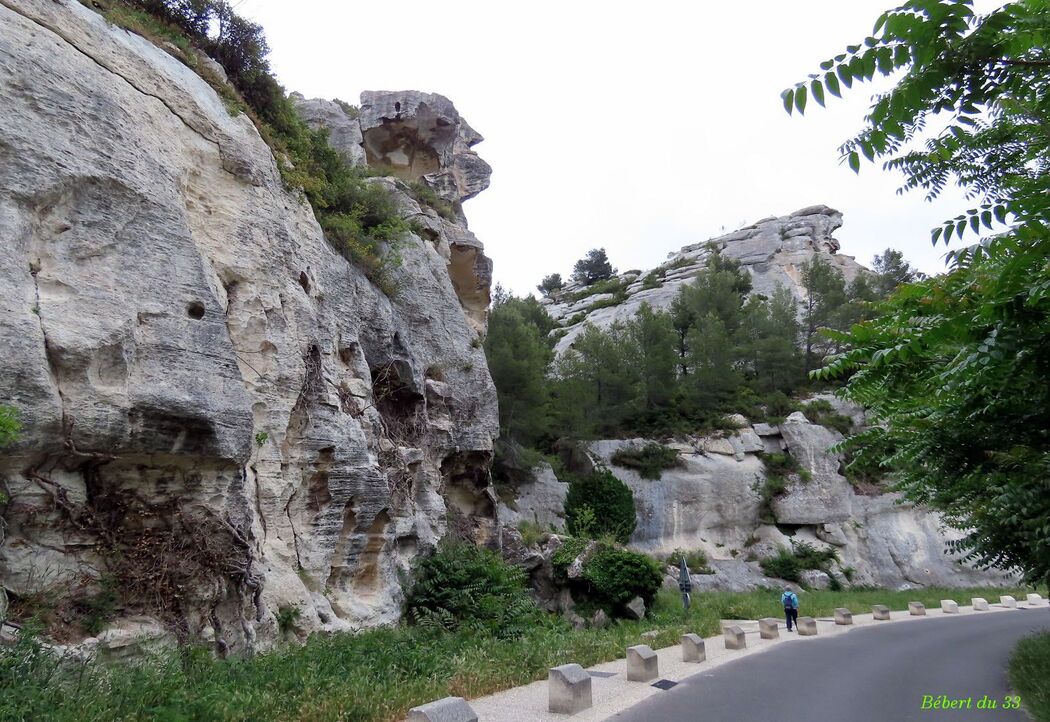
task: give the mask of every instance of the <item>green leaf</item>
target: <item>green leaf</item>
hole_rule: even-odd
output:
[[[804,115],[807,99],[807,91],[804,86],[800,86],[796,90],[794,99],[795,103],[795,107],[801,115]]]
[[[782,96],[784,107],[786,111],[789,115],[792,113],[792,109],[794,96],[794,89],[788,89],[782,92]]]
[[[841,98],[839,81],[836,75],[832,72],[828,72],[825,76],[825,85],[827,86],[828,90],[833,96]]]
[[[814,98],[821,107],[825,107],[824,94],[824,90],[820,81],[815,79],[811,82],[811,90]]]
[[[836,73],[839,78],[848,89],[852,86],[852,76],[848,65],[844,64],[838,66],[836,69]]]
[[[855,173],[859,173],[860,165],[860,161],[858,153],[854,151],[847,156],[848,165]]]

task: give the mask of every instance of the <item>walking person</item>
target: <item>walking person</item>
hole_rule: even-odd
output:
[[[787,628],[789,632],[793,631],[793,625],[797,625],[798,613],[798,598],[794,592],[789,588],[785,587],[784,591],[781,596],[781,601],[784,608]]]

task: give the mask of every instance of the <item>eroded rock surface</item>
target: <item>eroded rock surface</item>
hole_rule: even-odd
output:
[[[832,235],[842,224],[842,213],[825,206],[814,206],[799,210],[787,216],[767,218],[740,230],[685,247],[669,255],[668,260],[649,273],[629,272],[618,277],[625,288],[626,298],[622,303],[592,310],[593,305],[614,298],[609,294],[594,294],[572,301],[573,295],[585,292],[585,287],[570,283],[553,297],[542,300],[548,312],[562,327],[552,332],[560,335],[555,350],[560,354],[567,350],[588,322],[602,328],[633,318],[643,302],[656,309],[669,309],[681,286],[692,280],[716,250],[726,257],[740,262],[751,277],[752,293],[771,297],[778,285],[789,289],[800,300],[806,295],[801,283],[801,266],[819,256],[842,272],[847,284],[864,269],[853,257],[837,253],[841,245]]]
[[[0,7],[0,72],[0,344],[6,350],[0,400],[20,409],[24,437],[0,458],[4,495],[0,579],[14,609],[41,591],[63,604],[90,597],[112,578],[122,587],[118,613],[157,619],[182,637],[213,639],[221,652],[266,646],[278,637],[277,614],[290,621],[292,635],[394,622],[402,600],[398,577],[421,549],[455,529],[484,543],[495,533],[495,502],[487,476],[493,439],[498,432],[495,394],[480,345],[491,265],[463,222],[449,220],[413,199],[400,179],[383,179],[404,212],[427,230],[401,243],[402,264],[392,271],[389,297],[330,247],[301,195],[285,190],[271,152],[246,116],[231,116],[215,91],[181,62],[140,37],[116,28],[76,1],[4,0]],[[453,178],[459,201],[484,187],[481,161],[456,161],[479,138],[446,102],[432,119],[450,137],[434,146],[427,174]],[[354,163],[353,124],[345,115],[331,135]],[[366,97],[361,115],[384,122],[371,97],[396,101],[397,93]],[[317,103],[311,120],[328,125],[341,116]],[[407,93],[401,102],[418,110],[429,96]],[[421,153],[433,139],[413,139]]]

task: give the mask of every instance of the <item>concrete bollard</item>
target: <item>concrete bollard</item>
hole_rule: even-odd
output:
[[[1042,604],[1043,600],[1039,594],[1035,593],[1028,593],[1027,596],[1027,602],[1029,605],[1036,606]]]
[[[745,632],[738,625],[726,625],[723,630],[725,645],[726,650],[738,650],[746,648]]]
[[[704,641],[696,634],[686,634],[681,637],[681,643],[684,662],[703,662],[706,658],[706,650]]]
[[[759,620],[760,636],[763,639],[779,639],[778,624],[779,620],[775,618],[764,618]]]
[[[447,697],[442,699],[410,709],[406,722],[478,722],[478,716],[462,697]]]
[[[873,605],[872,610],[873,616],[875,620],[889,620],[891,617],[891,612],[888,606],[882,605]]]
[[[632,681],[645,682],[658,678],[658,658],[654,651],[647,645],[638,645],[627,648],[627,680]]]
[[[974,611],[989,611],[989,604],[987,600],[983,598],[971,598],[971,604]]]
[[[807,617],[799,617],[796,621],[796,625],[800,636],[817,636],[817,624],[815,618],[806,616]]]
[[[834,613],[835,625],[852,625],[853,623],[852,612],[847,608],[835,608]]]
[[[908,606],[910,615],[915,616],[926,616],[926,610],[924,604],[920,602],[909,602]]]
[[[943,613],[948,614],[958,614],[959,612],[958,604],[953,600],[941,600],[941,608]]]
[[[1017,609],[1017,603],[1015,598],[1011,596],[1007,595],[1001,595],[1000,598],[1000,604],[1006,608]]]
[[[574,714],[590,708],[592,704],[592,687],[590,674],[578,664],[567,664],[549,669],[548,679],[549,703],[548,709],[551,713],[562,714]]]

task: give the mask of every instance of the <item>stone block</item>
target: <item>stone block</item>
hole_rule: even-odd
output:
[[[953,600],[944,599],[946,600],[941,600],[941,608],[943,613],[948,614],[958,614],[959,612],[958,604]]]
[[[971,601],[972,607],[974,611],[989,611],[989,604],[987,600],[983,598],[972,598]]]
[[[908,606],[909,610],[909,614],[913,616],[926,616],[926,609],[923,603],[919,602],[909,602]]]
[[[567,664],[549,669],[548,679],[549,703],[548,710],[553,713],[571,715],[590,708],[592,704],[592,687],[590,674],[578,664]]]
[[[684,662],[703,662],[706,658],[706,652],[704,640],[697,635],[698,634],[686,634],[681,637],[681,643]]]
[[[1029,593],[1026,598],[1029,605],[1037,606],[1042,604],[1044,600],[1042,598],[1039,594],[1035,593]]]
[[[777,618],[764,618],[759,620],[760,637],[763,639],[779,639],[779,633],[778,629],[779,621]]]
[[[816,620],[812,617],[804,616],[806,617],[799,617],[796,621],[799,636],[817,636],[817,625]]]
[[[647,645],[638,645],[627,648],[627,677],[628,681],[648,682],[658,677],[658,659],[656,653]]]
[[[891,617],[891,612],[888,606],[882,605],[872,605],[872,612],[875,620],[889,620]]]
[[[1017,608],[1017,603],[1015,598],[1011,596],[1007,595],[1001,595],[1000,598],[1000,604],[1005,607],[1013,609]]]
[[[746,648],[746,641],[744,632],[738,625],[726,625],[723,629],[726,650],[738,650]]]
[[[406,722],[477,722],[479,718],[463,697],[447,697],[442,699],[410,709]]]
[[[847,608],[836,608],[834,611],[834,617],[836,625],[853,625],[853,619],[851,611]]]

